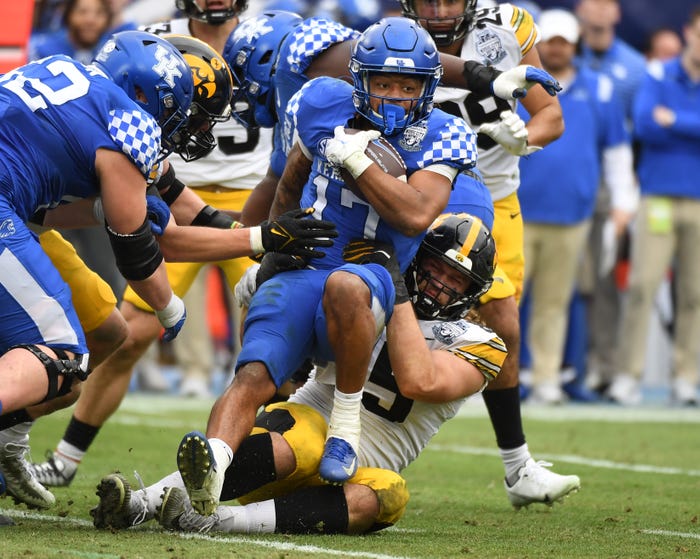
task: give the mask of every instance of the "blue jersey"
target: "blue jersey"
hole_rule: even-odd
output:
[[[402,270],[406,270],[424,236],[408,237],[392,227],[364,200],[347,188],[340,174],[340,169],[330,164],[324,154],[324,143],[334,136],[335,126],[352,127],[350,123],[356,115],[352,98],[353,86],[341,80],[323,77],[310,81],[289,102],[285,119],[285,134],[288,142],[295,133],[313,160],[311,172],[302,194],[301,207],[314,207],[314,218],[332,220],[337,226],[339,236],[332,247],[325,250],[327,257],[311,261],[311,266],[318,268],[335,268],[343,265],[342,250],[346,243],[354,239],[366,238],[391,243],[394,247]],[[448,165],[461,171],[474,167],[477,157],[476,136],[462,119],[434,109],[428,118],[387,138],[406,163],[408,178],[415,171],[437,164]]]
[[[566,125],[566,133],[543,150],[526,157],[520,158],[521,184],[518,193],[523,219],[528,222],[567,225],[572,225],[590,218],[593,213],[601,176],[601,163],[605,150],[630,143],[630,137],[626,129],[624,112],[610,77],[579,67],[572,83],[558,95]],[[520,106],[517,113],[527,122],[530,117]]]
[[[101,148],[122,152],[133,161],[146,179],[157,180],[159,173],[160,129],[155,120],[128,97],[126,93],[95,67],[87,67],[65,56],[53,56],[18,68],[0,77],[0,194],[10,200],[17,215],[26,222],[37,209],[56,207],[59,203],[99,195],[99,183],[95,168],[95,152]]]
[[[359,38],[359,32],[334,21],[317,17],[313,17],[305,20],[287,36],[280,47],[277,66],[272,81],[272,87],[274,92],[278,121],[275,132],[276,139],[272,157],[272,170],[280,177],[286,162],[286,156],[292,146],[276,140],[286,137],[280,132],[288,102],[299,89],[310,80],[306,72],[315,58],[335,44]]]

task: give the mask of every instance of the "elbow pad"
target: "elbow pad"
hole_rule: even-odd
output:
[[[502,72],[490,66],[486,66],[475,61],[466,61],[464,64],[463,75],[468,85],[469,90],[480,97],[486,97],[493,95],[492,83]]]
[[[129,281],[138,281],[143,280],[151,276],[162,262],[163,257],[158,244],[150,228],[149,220],[147,218],[141,226],[131,234],[121,234],[114,231],[106,224],[106,228],[115,258],[117,267],[125,279]]]

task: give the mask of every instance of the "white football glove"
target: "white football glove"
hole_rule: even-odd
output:
[[[360,131],[354,134],[346,134],[343,126],[337,126],[334,130],[334,138],[328,140],[325,146],[325,156],[331,164],[344,167],[356,179],[374,162],[364,153],[369,142],[380,137],[380,132],[375,130],[367,131]]]
[[[477,132],[486,134],[503,147],[510,153],[517,156],[526,156],[542,149],[542,147],[528,145],[528,131],[523,120],[517,114],[508,110],[500,113],[500,120],[496,122],[483,123],[479,128]]]

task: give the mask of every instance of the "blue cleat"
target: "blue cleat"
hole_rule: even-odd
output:
[[[206,436],[198,431],[193,431],[184,436],[178,448],[177,457],[177,465],[192,505],[199,514],[206,516],[213,514],[218,504],[225,476],[225,469],[217,468],[217,461],[212,448]]]
[[[356,453],[350,444],[343,439],[335,437],[329,437],[326,441],[323,455],[320,462],[319,469],[319,475],[322,480],[328,483],[337,485],[344,483],[354,476],[357,471],[358,465]]]

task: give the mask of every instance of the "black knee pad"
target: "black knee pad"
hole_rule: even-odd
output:
[[[67,353],[63,349],[52,348],[57,355],[59,359],[53,359],[37,346],[33,344],[21,344],[10,347],[9,350],[19,348],[27,350],[35,356],[44,366],[46,370],[49,384],[47,394],[42,403],[67,394],[69,393],[73,382],[76,378],[82,381],[86,380],[90,371],[87,367],[83,368],[83,361],[87,365],[87,360],[84,355],[76,354],[75,358],[69,358]],[[58,381],[60,376],[63,376],[64,381],[60,388],[58,388]]]

